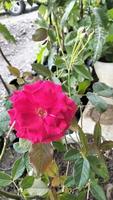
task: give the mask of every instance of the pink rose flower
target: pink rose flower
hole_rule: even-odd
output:
[[[13,108],[9,110],[10,120],[11,124],[15,123],[14,127],[17,132],[17,137],[26,139],[32,142],[33,143],[46,143],[59,140],[64,135],[66,131],[69,127],[72,120],[77,110],[77,106],[74,101],[67,96],[62,90],[61,86],[50,81],[38,81],[34,83],[23,86],[25,87],[20,91],[16,91],[12,96],[10,99],[13,104]]]

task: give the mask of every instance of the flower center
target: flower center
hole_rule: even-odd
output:
[[[47,115],[47,111],[44,109],[40,107],[41,108],[36,109],[36,115],[37,113],[40,118],[45,118]]]

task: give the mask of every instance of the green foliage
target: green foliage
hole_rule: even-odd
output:
[[[23,172],[24,174],[25,167],[24,158],[22,158],[24,157],[20,158],[17,160],[15,162],[12,169],[12,176],[13,180],[17,180],[21,175],[22,177]]]
[[[106,198],[103,190],[101,186],[100,187],[96,181],[92,181],[91,184],[91,193],[93,197],[97,200],[106,200]]]
[[[104,159],[96,156],[89,156],[88,158],[91,168],[95,174],[96,174],[101,177],[106,181],[108,181],[109,177],[109,175],[107,167],[104,160],[102,160]]]
[[[58,142],[54,142],[52,143],[54,148],[59,152],[65,152],[66,151],[66,147],[65,146],[61,141],[56,141]]]
[[[87,182],[89,178],[90,170],[90,166],[89,161],[85,158],[80,158],[76,160],[74,166],[74,176],[75,182],[77,187],[82,188]]]
[[[25,140],[24,140],[20,138],[19,141],[19,142],[14,143],[13,148],[14,148],[16,152],[20,153],[24,153],[28,152],[31,147],[31,143],[29,141]]]
[[[0,172],[0,187],[5,187],[11,184],[12,180],[11,176],[10,176],[7,174],[3,172]]]
[[[24,190],[29,188],[32,187],[34,180],[34,176],[26,176],[22,181],[20,185],[20,187]]]
[[[0,23],[0,32],[3,36],[4,38],[10,42],[15,42],[15,38],[14,37],[9,31],[5,25]]]
[[[66,21],[68,20],[68,16],[69,16],[76,2],[76,0],[71,0],[67,5],[63,16],[61,20],[61,25],[64,26]]]
[[[65,92],[78,103],[78,109],[80,108],[81,113],[84,106],[81,100],[85,95],[88,99],[99,112],[104,112],[107,108],[107,103],[99,96],[106,97],[113,97],[113,88],[99,82],[93,84],[94,78],[92,74],[92,70],[86,66],[86,61],[91,57],[94,63],[100,58],[109,46],[111,41],[113,41],[113,27],[109,28],[113,17],[112,8],[110,11],[106,12],[105,8],[107,6],[100,6],[100,1],[94,1],[89,3],[89,1],[83,1],[83,2],[74,0],[69,1],[67,0],[48,0],[47,5],[40,5],[38,12],[38,18],[36,22],[38,26],[33,38],[41,47],[38,54],[37,53],[36,63],[32,64],[32,69],[37,73],[36,79],[41,77],[41,79],[51,80],[58,84],[61,84],[64,91]],[[85,200],[89,193],[97,200],[106,200],[105,194],[100,184],[100,178],[104,182],[109,180],[109,173],[104,159],[103,152],[112,148],[113,148],[113,141],[102,141],[102,131],[99,121],[95,125],[94,132],[92,136],[92,143],[89,142],[89,137],[79,126],[78,124],[74,119],[70,127],[71,130],[77,132],[78,144],[64,144],[60,141],[54,142],[52,144],[32,144],[25,140],[21,139],[17,142],[13,144],[14,149],[17,153],[21,153],[22,157],[16,160],[12,167],[11,176],[0,171],[0,187],[6,187],[11,183],[19,187],[19,193],[23,198],[27,199],[27,197],[39,196],[52,199],[66,200],[70,199],[75,200]],[[1,136],[8,131],[9,119],[6,111],[2,111],[0,115],[0,136]],[[24,73],[21,77],[20,71],[11,65],[8,66],[10,73],[16,76],[17,82],[21,85],[25,82],[24,77]],[[9,41],[14,41],[13,36],[8,31],[5,26],[0,24],[0,33]],[[59,157],[64,153],[64,161],[55,162],[54,157],[53,150],[59,152]],[[63,162],[65,165],[63,173],[66,175],[61,176],[59,162]],[[71,194],[70,191],[73,187],[76,194]],[[7,109],[9,109],[11,105],[7,105]],[[91,83],[94,87],[89,87]],[[70,162],[71,166],[72,170],[70,170]],[[106,18],[105,13],[106,13],[108,18]],[[31,0],[28,2],[32,4]]]
[[[81,157],[81,156],[78,150],[72,149],[68,151],[67,151],[64,156],[64,159],[70,161],[75,161]]]
[[[47,77],[51,78],[51,71],[46,67],[41,64],[37,63],[33,63],[35,64],[32,64],[32,67],[34,70],[35,71],[39,74],[44,76]]]
[[[36,41],[42,41],[46,39],[47,37],[47,30],[43,28],[38,28],[40,29],[37,29],[35,33],[32,37],[33,40]]]
[[[94,84],[93,87],[93,91],[99,95],[105,97],[113,97],[113,88],[112,88],[109,86],[103,83],[99,82],[98,82]]]
[[[84,78],[89,80],[92,81],[92,77],[90,72],[86,67],[81,65],[80,66],[76,65],[78,66],[75,66],[75,71],[79,74]]]
[[[89,100],[96,108],[99,112],[104,112],[107,108],[107,104],[105,100],[93,93],[89,92],[88,91],[87,96]]]
[[[101,143],[101,139],[102,135],[101,127],[99,122],[98,121],[95,125],[94,130],[94,140],[95,144],[99,147]]]
[[[48,191],[49,190],[46,184],[39,178],[40,179],[35,179],[33,184],[31,185],[33,186],[25,190],[32,196],[41,196],[45,195]]]

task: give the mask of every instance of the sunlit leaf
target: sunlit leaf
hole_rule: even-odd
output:
[[[26,176],[22,181],[20,185],[20,187],[24,190],[29,188],[32,187],[34,181],[34,177],[32,176]]]
[[[13,75],[17,77],[19,77],[20,76],[20,72],[18,68],[17,70],[17,68],[10,65],[8,67],[7,65],[9,72],[10,70],[11,75]]]
[[[32,196],[37,196],[35,195],[40,196],[41,196],[45,195],[48,191],[49,190],[46,184],[39,178],[40,179],[35,179],[33,184],[32,187],[31,187],[28,189],[25,190]]]

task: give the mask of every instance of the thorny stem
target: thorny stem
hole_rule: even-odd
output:
[[[2,160],[6,147],[8,138],[15,124],[15,121],[14,121],[9,130],[7,134],[4,138],[4,142],[1,154],[0,155],[0,162]]]
[[[9,96],[11,93],[7,85],[1,75],[0,74],[0,79],[2,83],[8,94]]]

